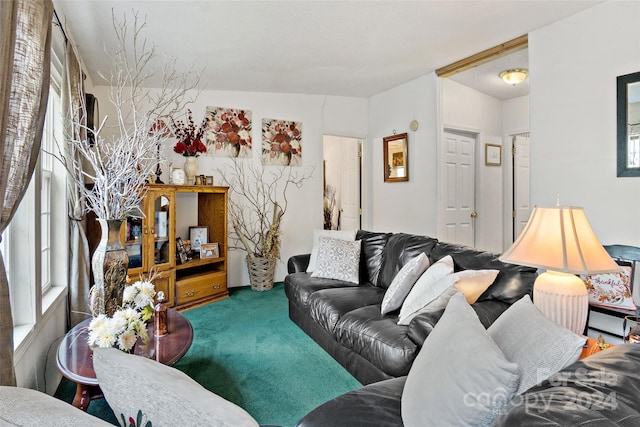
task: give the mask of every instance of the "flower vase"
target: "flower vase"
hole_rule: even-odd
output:
[[[185,159],[184,169],[186,177],[186,183],[189,185],[193,185],[195,181],[195,176],[198,175],[198,165],[196,156],[186,156]]]
[[[94,284],[90,293],[90,308],[94,317],[101,313],[110,316],[122,306],[122,299],[127,277],[129,260],[127,253],[121,242],[120,231],[124,220],[111,220],[97,219],[101,226],[101,238],[92,257],[92,265]]]

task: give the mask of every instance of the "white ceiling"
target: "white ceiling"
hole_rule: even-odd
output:
[[[143,35],[156,44],[159,52],[175,57],[180,67],[203,69],[202,89],[238,91],[292,93],[367,97],[388,89],[461,59],[525,34],[594,5],[600,1],[544,1],[457,1],[281,1],[111,0],[53,0],[57,12],[78,48],[94,84],[102,84],[97,71],[109,72],[111,64],[105,50],[112,42],[114,32],[111,21],[112,9],[118,18],[127,13],[130,19],[133,10],[146,17],[147,27]],[[496,81],[495,69],[483,77],[470,75],[492,66],[486,65],[469,72],[469,81],[482,81],[486,92],[489,79]],[[505,63],[498,72],[511,66]],[[515,88],[525,89],[527,84]],[[461,75],[455,79],[467,79]]]

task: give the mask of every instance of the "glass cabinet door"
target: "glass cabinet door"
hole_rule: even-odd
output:
[[[175,240],[172,225],[174,219],[172,216],[175,211],[173,194],[167,193],[161,193],[149,191],[147,198],[149,202],[147,214],[147,218],[150,246],[149,244],[150,252],[148,253],[149,261],[148,269],[155,265],[158,268],[171,266],[175,255]]]
[[[125,242],[125,246],[129,259],[129,274],[136,272],[138,273],[143,271],[144,261],[144,232],[143,234],[144,227],[143,218],[126,217]]]

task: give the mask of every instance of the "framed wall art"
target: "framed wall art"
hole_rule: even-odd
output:
[[[501,145],[486,143],[485,146],[485,166],[501,166],[502,152],[502,147]]]
[[[263,165],[278,166],[302,166],[302,122],[271,119],[262,119],[262,161]]]
[[[207,144],[207,153],[220,157],[237,157],[248,158],[252,156],[252,112],[248,110],[208,106],[206,109],[207,127],[205,132]]]

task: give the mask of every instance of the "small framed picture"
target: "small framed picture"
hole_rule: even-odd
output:
[[[214,177],[212,176],[206,176],[206,185],[212,185],[210,186],[214,185]]]
[[[501,145],[485,143],[485,166],[501,166],[502,151],[502,147]]]
[[[217,243],[203,243],[205,244],[201,244],[200,251],[200,257],[201,259],[212,258],[218,258],[219,256],[219,244]]]
[[[191,249],[195,251],[200,251],[200,245],[204,243],[208,243],[208,226],[190,226],[189,229],[189,239],[191,243]]]
[[[189,259],[186,251],[184,245],[183,241],[181,237],[177,237],[176,240],[176,258],[179,263],[179,264],[183,264],[187,262]]]

